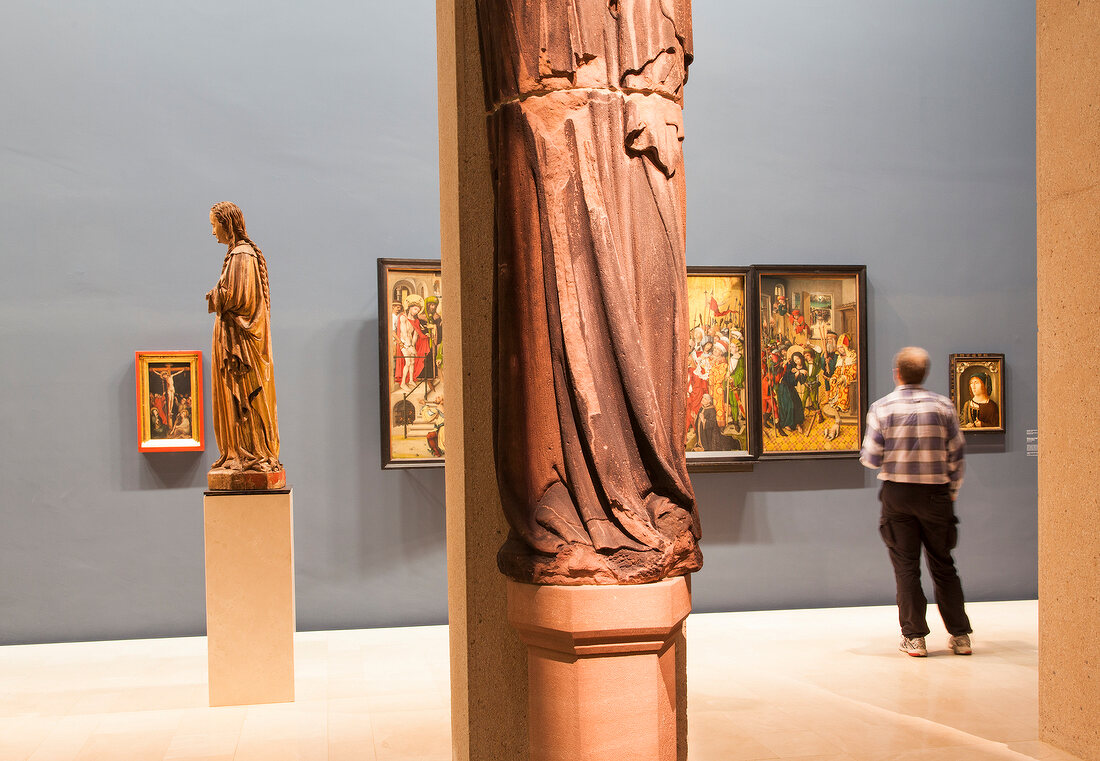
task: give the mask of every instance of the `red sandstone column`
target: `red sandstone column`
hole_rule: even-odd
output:
[[[649,584],[625,585],[543,586],[508,581],[509,618],[528,648],[529,723],[532,761],[607,761],[611,759],[635,759],[649,761],[674,761],[678,758],[677,653],[681,625],[690,610],[690,594],[683,576]]]
[[[531,758],[539,761],[669,760],[686,757],[682,622],[691,608],[686,576],[701,567],[699,523],[684,453],[687,327],[682,103],[692,52],[690,0],[477,0],[488,142],[493,167],[495,300],[492,423],[498,489],[510,532],[496,559],[508,579],[509,616],[527,647]]]

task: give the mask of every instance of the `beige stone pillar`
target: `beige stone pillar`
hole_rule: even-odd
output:
[[[209,698],[211,707],[294,701],[294,645],[295,619],[292,494],[289,489],[277,491],[223,493],[207,492],[204,501],[204,520]]]
[[[1037,0],[1036,80],[1037,201],[1038,209],[1037,285],[1038,295],[1039,555],[1039,702],[1040,738],[1084,759],[1100,760],[1100,673],[1095,645],[1100,625],[1100,410],[1090,397],[1100,373],[1100,356],[1093,345],[1100,314],[1095,292],[1100,277],[1100,1]]]
[[[682,738],[679,665],[682,645],[682,625],[691,608],[689,589],[684,576],[649,584],[625,585],[546,586],[508,582],[509,617],[528,647],[531,761],[606,761],[610,759],[644,759],[648,761],[676,761],[680,756]]]
[[[443,302],[451,332],[444,372],[448,421],[446,483],[449,623],[450,633],[453,758],[457,761],[510,761],[527,758],[527,673],[525,650],[507,621],[505,579],[496,568],[496,552],[506,537],[507,527],[498,498],[492,444],[491,374],[494,262],[493,233],[494,217],[475,0],[437,0],[437,35]]]

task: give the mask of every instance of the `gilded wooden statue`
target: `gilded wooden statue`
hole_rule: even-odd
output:
[[[241,209],[232,202],[220,202],[211,207],[210,220],[214,237],[228,247],[217,284],[206,296],[209,312],[215,314],[211,357],[213,425],[220,455],[207,475],[210,489],[235,490],[275,489],[285,487],[285,472],[279,458],[279,438],[270,325],[270,296],[266,262],[262,252],[248,235]]]

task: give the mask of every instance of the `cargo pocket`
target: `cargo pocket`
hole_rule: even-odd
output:
[[[958,536],[958,518],[953,516],[951,524],[947,528],[946,545],[948,550],[953,550],[957,546]]]
[[[888,548],[893,549],[896,544],[892,525],[887,519],[880,519],[879,530],[881,537]]]
[[[954,502],[945,486],[943,492],[932,497],[932,505],[934,510],[932,519],[936,534],[941,534],[945,548],[948,552],[956,547],[958,538],[958,526],[959,520],[954,511]]]

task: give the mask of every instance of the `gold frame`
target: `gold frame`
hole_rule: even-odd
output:
[[[962,430],[967,433],[1003,433],[1006,429],[1006,411],[1007,393],[1005,379],[1005,354],[977,353],[968,354],[958,353],[950,355],[949,362],[951,400],[958,416]],[[999,426],[990,426],[978,420],[967,422],[975,416],[963,408],[970,401],[969,380],[979,373],[987,376],[989,388],[987,389],[990,400],[997,409]]]
[[[204,416],[202,388],[202,351],[135,351],[136,396],[138,449],[142,452],[179,452],[204,450]],[[165,369],[174,370],[172,382],[163,381],[165,394],[171,398],[175,393],[174,376],[186,371],[187,393],[178,403],[162,399],[159,405],[155,402],[155,390],[152,385],[150,376],[154,365],[168,365]],[[190,425],[190,436],[157,435],[152,422],[154,410],[171,432],[184,422],[181,418],[185,413]],[[169,404],[175,409],[165,413],[164,404]],[[167,414],[177,419],[170,424],[166,418]]]

